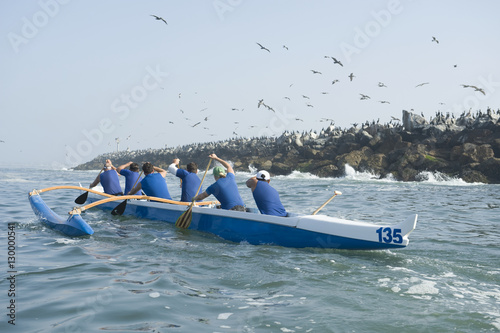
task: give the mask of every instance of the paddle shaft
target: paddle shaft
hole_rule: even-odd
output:
[[[195,195],[196,196],[198,195],[203,183],[206,176],[211,163],[212,159],[210,159],[206,169],[199,186]]]
[[[315,215],[330,202],[334,198],[339,194],[335,191],[335,194],[324,203],[317,209],[310,215]]]
[[[175,225],[181,228],[186,229],[190,226],[192,217],[192,210],[195,203],[195,201],[193,200],[187,210],[187,211],[182,214],[181,215],[177,220]],[[198,195],[203,183],[210,166],[212,159],[210,159],[206,169],[199,186],[195,195],[195,197]]]
[[[144,171],[141,171],[139,175],[134,184],[128,194],[127,192],[126,195],[128,195],[132,189],[134,189],[137,184],[137,183],[141,177],[142,176],[142,172]]]
[[[122,215],[126,208],[127,203],[127,199],[125,199],[125,200],[114,208],[111,212],[112,215]],[[141,172],[137,178],[131,189],[125,194],[127,195],[134,189],[142,174],[142,170]]]

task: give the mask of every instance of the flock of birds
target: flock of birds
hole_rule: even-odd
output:
[[[183,116],[185,120],[191,128],[199,127],[208,131],[211,129],[206,125],[209,120],[210,116],[202,116],[193,121],[191,118]],[[264,108],[274,113],[276,112],[275,108],[266,103],[263,98],[257,99],[257,108]],[[344,68],[344,64],[340,60],[333,56],[325,55],[324,59],[331,59],[334,64]],[[462,84],[462,88],[470,88],[485,95],[485,91],[481,88],[470,84]],[[302,98],[306,101],[305,106],[308,108],[313,108],[314,106],[310,101],[310,97],[302,93]],[[269,48],[258,42],[255,43],[263,52],[272,53]],[[155,15],[150,15],[156,20],[168,25],[167,21],[163,17]],[[372,98],[368,95],[363,93],[359,93],[359,100],[369,100]],[[238,121],[234,121],[235,127],[232,134],[238,136],[237,130],[238,130],[240,122]],[[352,72],[345,78],[352,82],[356,79],[356,75]],[[310,69],[310,72],[314,75],[324,75],[321,71],[314,69]],[[416,85],[415,88],[418,88],[430,84],[430,82],[423,82]],[[333,124],[335,120],[328,118],[321,118],[319,122],[328,121]],[[431,41],[433,43],[439,44],[439,40],[433,35]],[[334,85],[340,82],[339,78],[331,80],[331,85]],[[378,82],[378,88],[387,88],[387,86],[382,82]],[[232,112],[244,111],[244,108],[231,108]],[[389,100],[378,100],[378,103],[385,104],[390,104]],[[287,45],[282,45],[283,50],[288,51],[289,49]],[[170,119],[169,124],[175,126],[175,122]],[[391,117],[391,120],[400,121],[399,118]],[[302,118],[295,118],[296,121],[304,121]],[[202,112],[206,111],[209,108],[204,108],[199,111]],[[253,128],[258,127],[255,125],[249,125],[249,128]],[[290,96],[285,96],[284,99],[291,100]],[[321,94],[328,94],[328,91],[322,91]],[[181,115],[185,113],[181,108],[180,110]],[[181,93],[179,93],[178,98],[181,99]],[[216,134],[209,134],[210,136],[214,136]],[[453,67],[457,67],[456,63]],[[294,84],[290,84],[291,87]]]

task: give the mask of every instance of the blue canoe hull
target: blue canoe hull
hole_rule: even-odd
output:
[[[64,219],[49,208],[39,195],[29,195],[29,200],[32,208],[38,218],[46,225],[52,229],[56,230],[67,236],[74,237],[93,235],[94,231],[82,218],[80,215],[71,215],[68,219]]]
[[[313,247],[320,248],[349,249],[371,250],[405,248],[408,243],[408,234],[415,228],[417,215],[411,217],[400,226],[396,226],[394,230],[401,230],[401,239],[393,242],[388,242],[376,234],[381,226],[359,222],[337,220],[343,223],[336,226],[329,226],[335,229],[354,229],[346,233],[352,237],[339,235],[323,230],[323,224],[330,224],[325,219],[333,219],[326,216],[314,216],[282,217],[269,216],[255,213],[230,211],[212,208],[200,207],[194,207],[192,213],[192,221],[188,229],[211,233],[231,242],[244,242],[255,245],[274,245],[297,248]],[[186,206],[135,200],[129,200],[126,207],[124,214],[146,219],[175,223],[181,214],[186,211]],[[102,209],[111,210],[117,206],[114,201],[97,206]],[[94,202],[99,198],[89,197],[87,202]]]

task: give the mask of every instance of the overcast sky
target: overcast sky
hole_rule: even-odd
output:
[[[74,166],[92,159],[97,155],[118,150],[172,147],[192,143],[224,140],[235,137],[278,136],[284,131],[319,131],[330,124],[331,119],[342,128],[368,121],[390,122],[392,117],[401,119],[402,109],[411,110],[428,118],[439,111],[460,115],[464,110],[484,110],[488,107],[500,109],[500,37],[500,1],[404,1],[267,1],[261,0],[125,1],[42,0],[38,1],[0,1],[1,62],[0,111],[0,141],[1,165],[27,165],[57,168]],[[484,94],[471,87],[463,88],[462,84],[477,86]],[[162,17],[166,22],[155,19],[152,15]],[[371,98],[361,99],[363,93]]]

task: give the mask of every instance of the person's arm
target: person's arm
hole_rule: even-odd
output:
[[[192,201],[199,201],[204,199],[208,197],[209,195],[206,191],[192,198]]]
[[[255,176],[251,178],[246,181],[246,186],[250,188],[252,191],[252,193],[255,189],[258,182],[257,178]]]
[[[95,179],[89,186],[89,188],[92,188],[98,185],[100,181],[100,173]]]
[[[226,168],[228,173],[233,173],[234,175],[234,171],[233,169],[229,163],[221,159],[215,154],[210,154],[209,157],[219,162]]]
[[[153,167],[154,171],[157,171],[155,172],[159,173],[165,178],[167,174],[167,171],[161,168],[155,166]]]
[[[173,160],[172,164],[169,165],[168,170],[171,174],[176,175],[177,171],[179,167],[180,160],[176,158],[176,159]]]
[[[126,168],[130,166],[133,162],[129,162],[127,163],[126,163],[122,165],[121,165],[117,168],[116,169],[117,172],[119,175],[121,170]]]
[[[142,189],[141,182],[138,182],[136,186],[132,189],[130,191],[128,195],[133,195]]]

